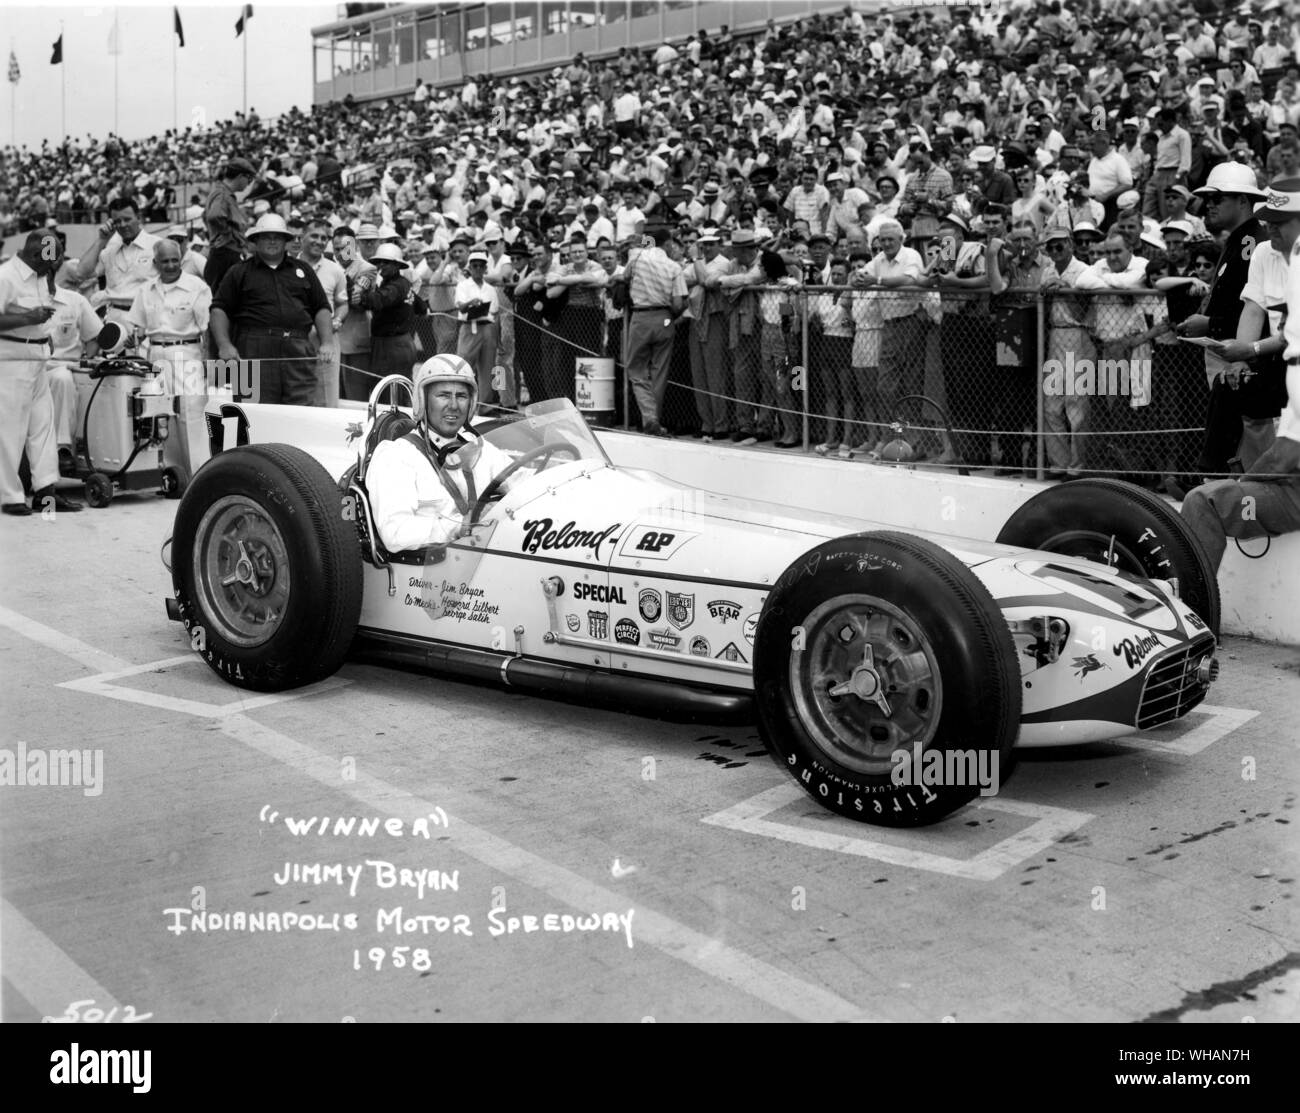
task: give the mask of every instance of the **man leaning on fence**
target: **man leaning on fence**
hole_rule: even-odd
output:
[[[686,284],[682,268],[669,257],[663,248],[672,236],[667,228],[659,227],[652,232],[653,246],[643,246],[630,252],[628,265],[630,312],[626,361],[626,373],[641,414],[642,430],[650,435],[669,436],[659,419],[666,387],[676,325],[675,318],[681,314],[686,305]]]

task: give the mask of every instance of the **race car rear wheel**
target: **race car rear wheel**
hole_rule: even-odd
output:
[[[1024,504],[1009,518],[996,539],[1000,543],[1103,562],[1123,571],[1151,579],[1178,579],[1180,598],[1200,616],[1217,639],[1220,621],[1220,599],[1216,574],[1201,544],[1183,520],[1163,499],[1140,487],[1114,479],[1093,478],[1074,481],[1042,491]]]
[[[755,636],[754,678],[761,736],[773,756],[819,804],[850,818],[886,826],[917,826],[937,821],[982,792],[995,792],[1010,770],[1021,710],[1020,676],[1008,624],[989,592],[961,561],[930,541],[898,533],[872,532],[835,539],[805,554],[781,576],[765,604]]]
[[[359,617],[362,593],[362,571],[355,527],[344,518],[339,490],[324,468],[305,452],[289,445],[244,446],[217,455],[194,476],[179,505],[173,533],[172,570],[180,615],[194,647],[218,674],[237,686],[264,691],[283,690],[314,682],[334,673],[346,655]]]

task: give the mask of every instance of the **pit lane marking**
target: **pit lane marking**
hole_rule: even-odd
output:
[[[4,974],[26,1001],[44,1016],[61,1016],[72,1002],[93,999],[96,1007],[107,1013],[121,1006],[115,997],[33,924],[8,900],[0,900],[0,933],[4,946]]]
[[[636,939],[800,1021],[872,1022],[880,1019],[830,991],[803,980],[642,905],[636,905]],[[100,684],[74,681],[59,685],[92,694],[220,719],[222,733],[372,810],[412,821],[427,816],[436,802],[423,799],[359,770],[354,781],[340,785],[337,760],[247,717],[240,708],[156,696]],[[490,868],[579,909],[626,904],[628,898],[454,816],[451,828],[455,848]],[[0,623],[91,668],[108,668],[108,673],[84,679],[97,682],[107,674],[118,678],[154,669],[166,661],[137,667],[16,613],[0,607]],[[434,798],[453,796],[451,789],[435,785]],[[109,1001],[112,995],[95,993],[98,1003]],[[198,660],[193,654],[167,661]],[[54,1011],[61,1012],[69,1002],[63,1000]],[[95,985],[88,977],[80,984]]]
[[[58,687],[170,711],[210,718],[219,718],[314,695],[346,686],[352,682],[340,677],[331,677],[312,685],[286,692],[236,698],[223,705],[180,698],[117,685],[113,681],[178,666],[205,663],[195,652],[183,655],[135,666],[127,666],[92,676],[59,683]]]
[[[1033,824],[967,859],[954,858],[921,849],[868,839],[849,834],[848,830],[861,830],[860,823],[828,813],[829,820],[842,831],[809,828],[764,818],[781,808],[806,799],[806,793],[796,785],[784,783],[701,820],[707,824],[835,852],[875,859],[889,864],[978,881],[994,881],[1012,868],[1042,852],[1095,817],[1093,814],[995,797],[973,803],[970,808],[1008,813],[1036,820]],[[924,841],[935,836],[917,829],[901,832],[909,841]]]
[[[1208,717],[1188,731],[1173,739],[1163,740],[1158,737],[1159,729],[1114,739],[1115,744],[1137,749],[1188,756],[1197,754],[1258,716],[1261,712],[1213,705],[1202,704],[1189,713],[1189,717],[1199,715]]]

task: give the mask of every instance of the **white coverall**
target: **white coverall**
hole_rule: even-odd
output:
[[[50,353],[47,324],[28,325],[1,330],[6,336],[42,340],[38,345],[0,337],[0,504],[15,505],[26,501],[18,471],[23,449],[27,451],[33,490],[40,490],[57,482],[59,475],[53,404],[45,371]],[[38,275],[17,255],[0,265],[0,311],[15,312],[52,304],[45,278]]]
[[[366,486],[380,540],[391,553],[447,543],[455,537],[464,520],[464,515],[420,449],[403,438],[393,441],[381,442],[373,452],[366,475]],[[445,468],[444,472],[471,507],[492,481],[510,465],[511,459],[495,446],[476,439],[481,451],[472,469],[472,493],[468,488],[464,469]],[[450,444],[450,439],[432,433],[428,442],[436,448]]]

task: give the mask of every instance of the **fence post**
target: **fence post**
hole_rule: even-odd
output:
[[[630,431],[630,387],[628,371],[628,359],[630,339],[630,308],[625,307],[622,316],[622,349],[621,354],[624,371],[623,379],[624,411],[624,431]]]
[[[1040,291],[1036,296],[1036,376],[1036,478],[1041,482],[1045,477],[1045,420],[1044,371],[1046,339],[1045,334],[1045,297]]]
[[[800,291],[801,343],[802,390],[801,395],[803,452],[808,453],[810,446],[809,413],[810,374],[809,359],[809,327],[807,290],[801,287]]]

